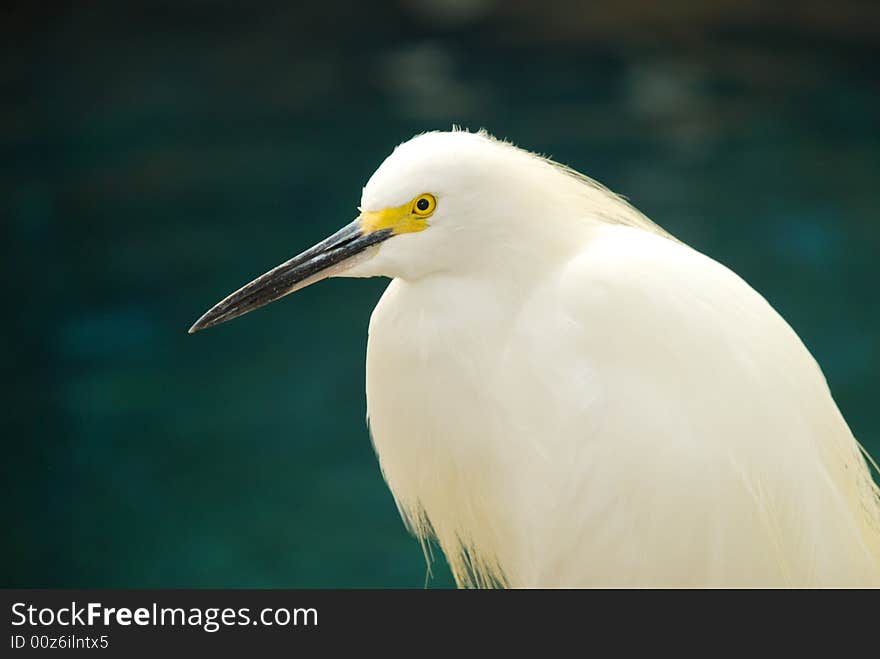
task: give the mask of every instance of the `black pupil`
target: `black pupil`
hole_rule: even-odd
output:
[[[426,211],[430,206],[430,202],[426,198],[422,198],[417,201],[416,206],[418,210],[422,211]]]

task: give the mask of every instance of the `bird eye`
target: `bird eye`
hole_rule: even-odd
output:
[[[413,204],[413,212],[417,215],[424,217],[426,217],[433,213],[436,207],[436,200],[434,196],[429,194],[423,194],[416,198]]]

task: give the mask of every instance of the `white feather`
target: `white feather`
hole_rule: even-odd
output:
[[[880,586],[880,503],[857,443],[834,402],[818,365],[794,332],[760,295],[727,268],[673,239],[613,193],[555,164],[482,134],[455,132],[423,134],[398,148],[367,183],[361,204],[366,209],[394,207],[422,192],[436,193],[439,208],[427,231],[394,237],[346,275],[394,277],[372,316],[367,357],[367,396],[372,435],[382,470],[408,525],[425,543],[432,534],[444,552],[460,585],[557,586],[750,586]]]

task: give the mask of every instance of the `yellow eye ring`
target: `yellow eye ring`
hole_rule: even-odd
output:
[[[432,194],[424,193],[415,198],[412,203],[412,213],[420,217],[428,217],[435,211],[437,203],[436,199]]]

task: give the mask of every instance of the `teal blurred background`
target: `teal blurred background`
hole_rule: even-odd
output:
[[[855,435],[880,458],[880,416],[877,411],[880,254],[880,13],[876,2],[727,2],[414,0],[394,2],[107,2],[50,10],[37,3],[4,4],[0,12],[0,138],[4,265],[2,585],[90,587],[424,587],[427,578],[419,545],[406,534],[379,472],[365,427],[364,354],[368,318],[385,280],[331,280],[236,322],[192,337],[185,331],[208,305],[353,218],[363,183],[392,147],[418,131],[480,126],[599,178],[676,235],[739,272],[781,311],[815,354]],[[452,584],[441,558],[428,587]]]

